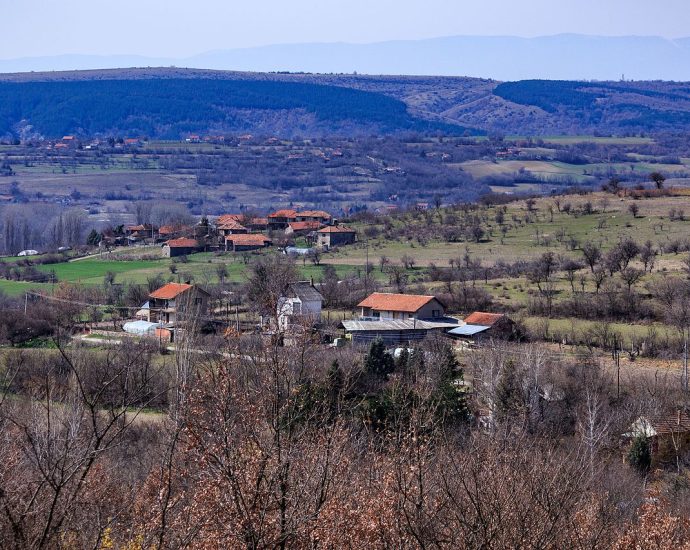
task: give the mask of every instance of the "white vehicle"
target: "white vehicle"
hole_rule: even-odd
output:
[[[40,253],[36,250],[28,249],[30,250],[24,250],[18,253],[17,256],[19,257],[32,256],[37,255]]]

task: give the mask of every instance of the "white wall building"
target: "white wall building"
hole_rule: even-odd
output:
[[[292,325],[297,325],[305,323],[314,323],[320,321],[322,308],[323,298],[310,282],[305,281],[290,284],[284,296],[279,299],[277,315],[279,329],[285,331]]]

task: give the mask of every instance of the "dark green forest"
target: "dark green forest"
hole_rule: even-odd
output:
[[[461,126],[424,121],[410,116],[403,102],[382,94],[335,86],[273,81],[190,79],[152,79],[148,80],[119,80],[0,83],[0,134],[16,134],[18,125],[30,124],[35,132],[49,138],[60,137],[65,134],[91,135],[102,134],[142,135],[175,140],[190,132],[227,132],[251,130],[258,111],[264,120],[284,116],[290,112],[328,130],[361,128],[367,130],[390,133],[405,131],[421,132],[436,131],[453,134],[461,134],[466,131]],[[309,124],[302,123],[302,130],[309,132]],[[272,129],[277,125],[264,124]]]
[[[609,124],[614,123],[620,127],[634,127],[648,130],[671,129],[690,123],[690,90],[681,84],[653,82],[623,82],[524,80],[516,82],[507,82],[499,84],[494,90],[494,94],[513,103],[538,107],[548,113],[567,114],[570,118],[591,123],[598,123],[604,121]]]

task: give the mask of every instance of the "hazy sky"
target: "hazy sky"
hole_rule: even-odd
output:
[[[690,2],[685,0],[338,0],[94,0],[0,0],[3,25],[0,34],[0,59],[71,53],[104,54],[136,54],[165,57],[184,57],[209,50],[283,43],[328,41],[373,42],[395,39],[414,39],[463,34],[533,36],[563,33],[614,35],[658,35],[672,38],[690,35]]]

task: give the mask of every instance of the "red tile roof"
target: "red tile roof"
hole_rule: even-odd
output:
[[[295,210],[286,209],[282,209],[275,212],[271,214],[269,214],[268,218],[294,218],[298,215],[297,214]]]
[[[185,248],[191,248],[198,247],[199,243],[195,239],[187,238],[179,238],[177,239],[173,239],[166,242],[166,245],[172,248],[178,248],[176,247]]]
[[[303,217],[324,218],[329,219],[332,217],[328,212],[315,210],[313,211],[305,211],[297,212],[297,217]]]
[[[242,214],[223,214],[218,217],[216,221],[218,225],[226,223],[231,221],[238,222],[246,217]]]
[[[127,225],[126,230],[131,231],[150,231],[153,227],[149,224],[141,224],[139,225],[128,226]]]
[[[297,222],[291,222],[287,225],[295,231],[314,230],[318,230],[323,225],[317,221],[299,221]]]
[[[393,311],[414,313],[431,301],[435,299],[435,296],[414,295],[383,293],[374,293],[359,303],[357,307],[362,307],[382,311]]]
[[[231,242],[235,245],[246,246],[262,246],[272,241],[269,238],[262,234],[232,234],[225,238],[226,242]]]
[[[320,233],[357,233],[354,229],[349,228],[345,226],[329,226],[317,231]]]
[[[651,428],[655,431],[657,435],[663,434],[680,433],[690,432],[690,416],[685,411],[676,411],[676,412],[665,414],[656,414],[642,417],[647,421]]]
[[[149,295],[151,298],[168,300],[173,299],[190,289],[194,286],[190,284],[174,283],[169,283],[153,292]]]
[[[218,224],[218,228],[224,230],[236,230],[234,231],[242,230],[246,231],[247,228],[235,220],[230,219]]]
[[[470,324],[486,326],[492,326],[503,318],[504,318],[504,314],[498,314],[482,312],[474,312],[464,319],[465,323]]]

